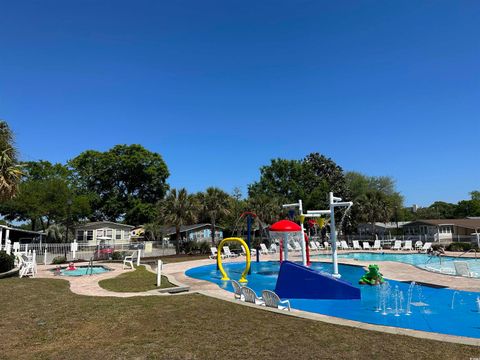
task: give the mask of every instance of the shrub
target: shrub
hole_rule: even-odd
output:
[[[453,251],[464,252],[475,248],[477,247],[471,244],[472,243],[464,242],[454,242],[450,244],[446,247],[447,252],[448,251]]]
[[[199,253],[202,254],[210,254],[210,249],[211,243],[207,241],[203,241],[203,242],[198,243]]]
[[[63,264],[67,262],[67,260],[65,256],[58,256],[54,258],[53,259],[51,264]]]
[[[114,251],[112,254],[112,260],[123,260],[124,256],[125,258],[126,252],[124,251]]]
[[[6,272],[14,268],[14,264],[15,256],[13,255],[9,255],[4,251],[0,251],[0,273]]]

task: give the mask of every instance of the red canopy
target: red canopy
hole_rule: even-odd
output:
[[[273,232],[299,232],[301,231],[301,227],[297,224],[291,221],[287,220],[282,220],[275,223],[270,226],[269,230]]]

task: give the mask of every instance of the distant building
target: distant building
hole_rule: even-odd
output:
[[[130,242],[131,236],[131,231],[135,226],[107,221],[100,221],[98,222],[92,222],[77,226],[74,229],[76,242],[87,242],[96,243],[100,241],[114,241],[119,243],[126,242]]]
[[[403,229],[405,235],[417,236],[428,240],[444,242],[461,241],[477,241],[476,233],[480,232],[480,218],[467,218],[465,219],[442,219],[420,220],[414,221],[404,226]]]
[[[393,233],[397,230],[397,225],[399,230],[403,228],[406,225],[410,224],[410,222],[390,222],[384,223],[380,222],[376,222],[373,227],[371,223],[361,223],[357,225],[357,230],[360,235],[371,235],[376,234],[380,236],[387,235]]]
[[[185,240],[189,240],[199,242],[205,241],[212,242],[212,233],[211,229],[212,225],[208,223],[200,223],[202,224],[197,224],[181,226],[180,230],[181,238]],[[175,241],[176,231],[175,227],[166,227],[161,230],[164,236],[169,238]],[[220,226],[215,226],[215,240],[223,240],[223,230]]]
[[[12,242],[29,243],[37,243],[44,242],[46,238],[46,234],[42,232],[33,231],[27,230],[11,227],[4,225],[0,225],[0,240],[4,245],[7,239]]]

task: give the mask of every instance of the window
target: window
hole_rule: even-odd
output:
[[[111,240],[112,236],[112,229],[106,229],[104,232],[106,237],[110,238]]]
[[[86,237],[87,241],[92,241],[93,239],[93,230],[89,230],[87,231],[87,235]]]
[[[84,241],[84,231],[82,230],[77,230],[76,235],[77,233],[76,240],[79,241]]]
[[[122,231],[117,229],[115,232],[116,236],[115,234],[115,239],[117,240],[121,240],[122,238]]]
[[[98,229],[96,233],[96,234],[97,239],[99,237],[103,237],[104,235],[104,230],[102,229]]]
[[[126,230],[124,230],[124,239],[130,239],[130,231]]]

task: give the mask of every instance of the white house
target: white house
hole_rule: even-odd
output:
[[[75,237],[78,242],[87,242],[96,243],[102,240],[107,241],[114,241],[119,243],[126,242],[130,242],[131,235],[131,231],[135,226],[107,221],[101,221],[99,222],[92,222],[81,225],[75,227]]]

